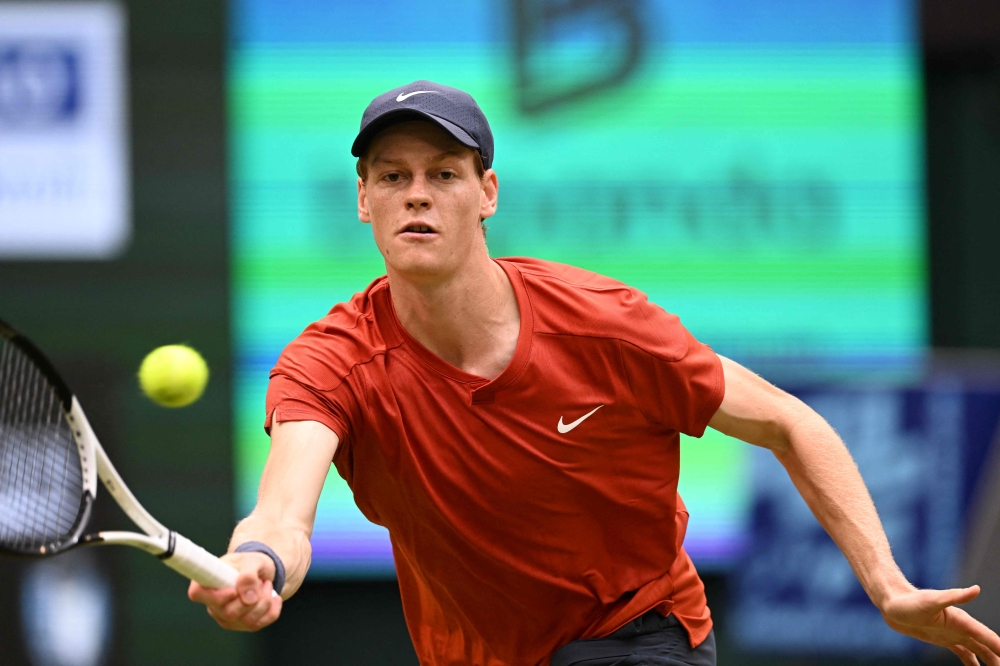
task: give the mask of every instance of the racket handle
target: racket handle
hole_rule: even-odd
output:
[[[175,541],[173,553],[170,557],[163,559],[164,564],[191,580],[210,588],[224,588],[235,587],[238,574],[237,570],[182,535],[173,532]]]

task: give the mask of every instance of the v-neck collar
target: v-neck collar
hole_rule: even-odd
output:
[[[514,355],[503,371],[492,380],[465,372],[444,360],[426,348],[406,331],[396,315],[387,280],[384,288],[374,294],[373,302],[379,327],[391,347],[401,343],[415,356],[432,370],[453,380],[471,386],[472,404],[492,403],[497,391],[501,390],[514,381],[523,369],[530,355],[533,327],[533,316],[523,279],[516,266],[504,260],[493,259],[504,271],[511,283],[518,305],[520,320],[518,339]]]

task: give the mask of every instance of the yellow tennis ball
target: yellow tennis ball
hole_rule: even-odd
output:
[[[168,345],[157,348],[147,355],[140,366],[138,377],[142,390],[148,397],[159,405],[176,408],[186,406],[198,400],[205,390],[209,377],[209,369],[203,358],[196,350],[184,345]]]

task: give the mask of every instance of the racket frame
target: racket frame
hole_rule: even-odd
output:
[[[55,555],[79,546],[126,545],[138,548],[159,557],[167,566],[209,588],[235,587],[237,573],[235,569],[188,539],[162,525],[142,506],[120,476],[101,445],[76,397],[41,351],[29,340],[0,319],[0,335],[23,352],[50,383],[61,403],[65,419],[77,446],[80,458],[82,478],[81,506],[72,528],[67,535],[57,542],[41,546],[38,550],[16,550],[0,548],[0,552],[16,555],[43,557]],[[126,514],[145,534],[122,531],[106,531],[84,534],[96,501],[98,479]]]
[[[95,545],[113,542],[136,545],[156,555],[161,555],[169,550],[169,530],[156,520],[138,501],[125,483],[100,444],[76,397],[72,396],[71,410],[65,415],[70,425],[80,453],[84,476],[84,491],[96,496],[98,479],[126,514],[145,534],[137,534],[129,532],[101,532],[82,536],[79,540],[82,545]],[[125,535],[134,536],[127,539]]]

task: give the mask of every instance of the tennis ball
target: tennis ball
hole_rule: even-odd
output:
[[[162,406],[175,408],[187,406],[200,398],[204,391],[209,378],[209,369],[203,358],[196,350],[184,345],[166,345],[158,348],[149,353],[142,362],[138,374],[140,385],[144,393],[153,401]]]

